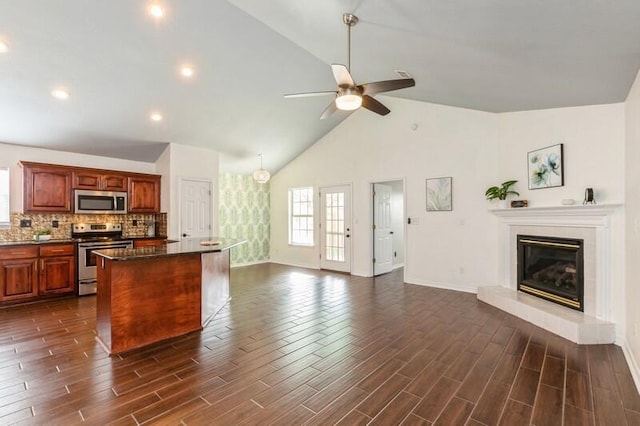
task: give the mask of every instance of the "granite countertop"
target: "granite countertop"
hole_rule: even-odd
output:
[[[67,243],[75,243],[76,240],[68,238],[70,239],[54,239],[43,241],[32,240],[14,241],[0,241],[0,247],[16,246],[23,245],[39,245]]]
[[[244,243],[247,240],[215,237],[206,237],[208,238],[193,239],[171,242],[163,246],[158,246],[123,249],[105,249],[92,252],[97,255],[112,260],[124,261],[129,260],[137,260],[147,258],[155,258],[169,256],[223,251]],[[200,243],[208,241],[218,241],[220,244],[212,245],[204,245]]]

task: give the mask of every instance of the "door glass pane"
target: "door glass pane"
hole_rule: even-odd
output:
[[[326,248],[326,260],[342,262],[346,259],[344,249],[345,245],[344,234],[345,227],[344,222],[344,193],[327,193],[325,197],[325,216]]]

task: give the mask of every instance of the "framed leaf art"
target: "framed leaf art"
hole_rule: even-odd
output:
[[[563,186],[564,184],[563,143],[555,145],[529,152],[527,157],[528,171],[528,185],[529,189],[539,189]]]
[[[426,179],[426,211],[452,211],[452,177],[441,177],[439,178],[434,178]]]

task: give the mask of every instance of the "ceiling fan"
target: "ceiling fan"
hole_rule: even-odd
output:
[[[348,58],[347,66],[340,64],[332,64],[331,66],[334,77],[338,85],[337,91],[329,91],[305,93],[289,94],[285,95],[285,98],[294,98],[301,97],[320,96],[333,94],[336,96],[335,101],[330,104],[321,115],[321,119],[327,118],[337,110],[351,111],[357,109],[361,106],[371,111],[383,116],[388,114],[390,110],[380,102],[372,97],[376,94],[415,86],[415,80],[412,78],[405,78],[367,83],[360,85],[356,85],[350,73],[351,63],[351,27],[355,26],[359,20],[354,14],[348,13],[343,13],[343,22],[347,25],[348,31]]]

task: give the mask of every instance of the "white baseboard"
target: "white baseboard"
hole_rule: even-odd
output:
[[[428,281],[423,281],[409,277],[405,277],[405,282],[408,284],[412,284],[431,287],[470,293],[477,294],[477,287],[473,286],[466,286],[454,285],[447,283],[440,283]]]
[[[270,260],[266,259],[268,260],[263,260],[252,262],[243,263],[233,264],[230,266],[231,268],[247,266],[255,265],[259,264],[270,263]]]
[[[400,264],[393,265],[392,270],[394,270],[404,267],[404,263],[400,263]]]
[[[631,351],[625,338],[617,337],[616,343],[622,350],[626,360],[637,390],[640,394],[640,369],[637,362],[633,356]]]
[[[304,268],[317,270],[321,269],[317,266],[312,266],[292,263],[280,261],[271,260],[267,262],[277,264],[294,267]]]

